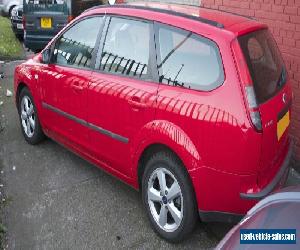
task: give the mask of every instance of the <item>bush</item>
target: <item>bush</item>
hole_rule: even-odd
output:
[[[23,54],[23,50],[21,44],[14,34],[11,28],[10,20],[7,18],[0,16],[0,60],[7,60],[18,59],[22,58]]]

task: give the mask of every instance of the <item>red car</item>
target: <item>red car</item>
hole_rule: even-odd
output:
[[[288,135],[291,113],[292,92],[283,59],[267,26],[247,17],[198,7],[152,3],[140,3],[133,5],[100,6],[86,11],[60,32],[41,53],[16,68],[15,75],[15,94],[23,135],[30,144],[37,144],[47,136],[57,141],[84,158],[142,192],[143,202],[152,226],[159,235],[172,242],[178,242],[191,232],[200,214],[201,221],[232,221],[240,218],[260,199],[284,184],[288,173],[291,154],[291,141]]]

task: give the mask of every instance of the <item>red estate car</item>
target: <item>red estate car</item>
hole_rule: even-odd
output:
[[[41,53],[16,68],[15,75],[15,95],[23,134],[28,143],[36,144],[47,136],[57,141],[84,158],[142,192],[143,202],[152,226],[159,235],[172,242],[178,242],[191,232],[200,214],[201,221],[232,221],[244,215],[257,201],[282,185],[286,179],[292,150],[288,132],[290,122],[292,91],[280,52],[267,26],[247,17],[198,7],[152,3],[136,3],[132,5],[101,6],[86,11],[58,34]]]

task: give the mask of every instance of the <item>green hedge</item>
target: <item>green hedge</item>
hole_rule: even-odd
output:
[[[0,16],[0,60],[7,60],[18,59],[23,57],[23,49],[21,44],[14,34],[11,28],[11,24],[9,19],[5,17]]]

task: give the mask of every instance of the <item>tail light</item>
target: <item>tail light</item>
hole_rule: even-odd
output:
[[[22,16],[23,29],[25,30],[26,28],[26,18],[24,14]]]
[[[69,23],[75,18],[71,15],[69,15],[67,21],[68,19],[68,23]]]
[[[245,92],[249,110],[249,112],[252,124],[253,124],[257,131],[262,131],[262,125],[260,113],[258,109],[258,106],[256,97],[253,86],[250,85],[245,87]]]
[[[236,62],[237,69],[239,73],[239,77],[241,82],[244,87],[245,98],[247,103],[249,115],[251,122],[256,130],[259,132],[263,131],[262,130],[262,125],[261,116],[259,110],[255,93],[252,81],[247,64],[244,57],[240,47],[237,39],[233,41],[232,46],[233,53],[235,58]]]

